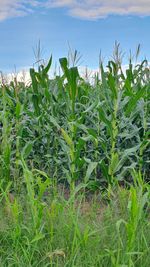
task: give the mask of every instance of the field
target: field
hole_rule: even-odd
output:
[[[63,58],[59,60],[61,72],[52,79],[49,78],[48,73],[52,64],[52,56],[46,65],[41,62],[34,68],[30,69],[31,82],[26,84],[15,79],[8,84],[2,79],[0,87],[0,245],[0,266],[28,267],[32,266],[75,267],[150,267],[150,121],[150,69],[147,60],[134,64],[130,58],[127,70],[122,70],[121,59],[117,46],[114,57],[109,61],[106,68],[100,60],[99,72],[89,81],[87,71],[84,78],[80,76],[77,65],[78,59],[76,51],[71,55],[70,60]]]

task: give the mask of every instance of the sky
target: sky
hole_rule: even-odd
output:
[[[98,67],[100,50],[106,60],[111,56],[115,41],[119,42],[123,51],[125,52],[124,63],[126,65],[130,50],[134,53],[139,43],[141,44],[141,59],[147,57],[148,61],[150,57],[150,36],[149,32],[150,22],[150,0],[119,0],[115,1],[109,0],[21,0],[0,0],[0,69],[4,72],[11,72],[15,69],[19,70],[29,68],[36,61],[33,50],[35,50],[40,39],[42,49],[41,58],[48,59],[52,52],[53,58],[53,65],[61,57],[67,56],[68,44],[82,54],[81,65],[87,66],[94,69]]]

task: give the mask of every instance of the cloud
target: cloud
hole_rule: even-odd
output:
[[[34,8],[39,5],[39,2],[35,0],[0,0],[0,21],[4,20],[8,18],[22,16],[24,16],[28,14],[33,12]]]
[[[150,0],[119,0],[115,1],[111,0],[0,0],[0,21],[9,18],[9,17],[24,16],[33,12],[36,10],[36,7],[45,8],[63,8],[63,7],[67,9],[70,16],[81,18],[81,19],[94,20],[107,17],[107,16],[112,14],[117,15],[127,15],[146,16],[150,16]]]
[[[119,0],[115,1],[109,0],[48,0],[46,4],[47,7],[67,7],[68,11],[71,16],[78,17],[84,19],[90,19],[92,20],[106,17],[111,14],[120,15],[136,15],[141,16],[150,15],[150,1],[148,0]]]

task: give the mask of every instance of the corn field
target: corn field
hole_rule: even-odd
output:
[[[121,63],[119,51],[116,49],[115,57],[108,62],[106,67],[100,60],[99,70],[92,79],[88,79],[88,72],[84,78],[79,73],[77,51],[70,59],[64,57],[59,60],[61,71],[52,78],[48,77],[52,66],[52,55],[47,64],[41,63],[30,69],[31,81],[27,84],[16,79],[8,83],[2,79],[0,86],[0,245],[0,266],[17,267],[139,267],[149,267],[150,257],[150,184],[150,69],[147,59],[135,65],[130,58],[128,68],[124,71]]]
[[[44,171],[51,177],[68,184],[73,187],[80,182],[84,182],[95,188],[107,184],[132,182],[132,171],[137,170],[142,172],[145,180],[149,180],[150,164],[150,68],[146,60],[139,64],[133,65],[131,59],[125,74],[122,70],[121,64],[115,60],[108,62],[107,68],[100,64],[99,73],[95,74],[94,81],[92,84],[86,80],[79,76],[78,68],[74,66],[69,66],[67,58],[60,58],[60,64],[63,74],[49,80],[48,73],[52,63],[52,56],[47,65],[40,65],[37,70],[31,68],[30,73],[32,82],[26,87],[24,83],[13,81],[8,85],[2,82],[0,93],[0,151],[1,157],[0,161],[1,177],[7,181],[15,180],[14,182],[16,186],[20,184],[22,173],[20,163],[22,157],[26,160],[31,168],[36,168]]]

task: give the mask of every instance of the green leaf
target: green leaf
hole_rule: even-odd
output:
[[[68,78],[68,63],[67,58],[60,58],[59,61],[62,69],[67,78]]]
[[[50,121],[59,131],[60,129],[60,127],[56,120],[53,116],[50,116]]]
[[[146,87],[142,87],[144,88],[139,89],[137,93],[133,96],[132,95],[127,105],[125,113],[127,116],[134,110],[137,104],[137,103],[139,100],[141,98],[145,95],[146,91]]]
[[[34,69],[32,67],[30,70],[30,78],[31,76],[33,90],[35,94],[38,94],[38,83],[36,79],[36,73]]]
[[[61,129],[61,133],[64,139],[70,148],[71,147],[73,150],[74,145],[72,140],[66,131],[62,128]]]
[[[31,152],[33,147],[33,143],[29,142],[30,143],[27,143],[23,149],[22,153],[22,157],[25,159],[28,157]]]
[[[92,173],[96,168],[98,163],[96,162],[90,162],[88,166],[85,178],[86,183],[88,181]]]
[[[104,179],[105,177],[108,182],[110,181],[110,176],[108,172],[108,164],[107,166],[104,160],[101,160],[99,164],[100,164],[101,170],[104,177]]]
[[[36,242],[40,240],[45,238],[45,235],[41,233],[37,233],[39,234],[35,234],[37,235],[32,239],[31,244]]]
[[[51,67],[52,61],[52,54],[47,65],[44,69],[44,71],[43,69],[44,74],[47,74]]]
[[[110,169],[111,175],[115,174],[115,172],[116,172],[119,160],[119,158],[118,153],[114,153],[112,156],[111,160]]]
[[[113,97],[116,99],[117,99],[117,88],[115,82],[115,80],[111,73],[109,73],[108,78],[108,84],[112,92]]]
[[[35,111],[36,115],[39,116],[40,114],[39,102],[39,98],[38,95],[34,94],[32,95],[32,99]]]
[[[22,107],[20,102],[17,102],[16,109],[16,118],[19,119],[21,112],[21,107]]]

